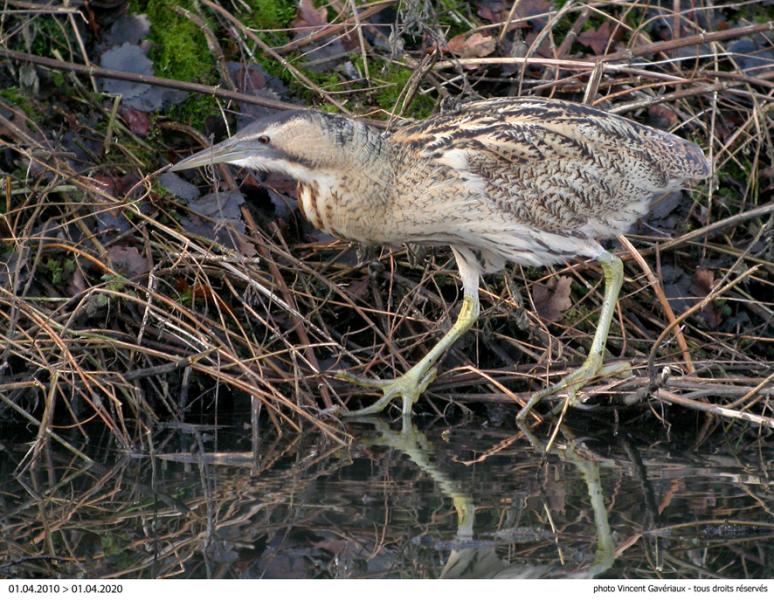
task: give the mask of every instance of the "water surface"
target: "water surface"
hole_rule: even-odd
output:
[[[771,477],[772,455],[752,434],[696,451],[660,430],[586,436],[577,428],[560,430],[546,453],[551,430],[518,431],[473,420],[456,425],[375,419],[348,425],[353,443],[344,446],[314,433],[276,437],[269,433],[253,438],[241,428],[190,428],[157,434],[153,453],[88,452],[100,461],[89,468],[69,452],[50,447],[20,472],[17,468],[29,446],[9,443],[2,447],[0,510],[0,577],[446,578],[463,577],[767,578],[774,576],[774,490]]]

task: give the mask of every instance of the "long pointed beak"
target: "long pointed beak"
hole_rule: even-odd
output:
[[[279,153],[272,148],[251,139],[246,139],[237,135],[178,162],[170,167],[169,171],[177,171],[222,163],[236,164],[242,166],[247,166],[258,169],[269,167],[273,159],[279,158]]]
[[[233,163],[240,160],[244,160],[251,157],[250,148],[245,148],[244,144],[239,144],[237,140],[230,138],[222,142],[199,152],[173,165],[168,169],[171,171],[177,171],[222,163]]]

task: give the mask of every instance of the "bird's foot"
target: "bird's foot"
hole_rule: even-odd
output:
[[[383,396],[373,404],[362,409],[353,411],[341,411],[341,415],[345,417],[357,417],[367,415],[376,414],[384,410],[394,398],[402,397],[402,413],[406,415],[410,414],[412,406],[435,378],[437,374],[437,368],[423,369],[418,369],[417,365],[398,378],[392,379],[376,379],[359,377],[343,371],[336,372],[335,378],[362,387],[380,389]]]
[[[532,407],[542,400],[562,391],[566,394],[566,402],[570,407],[577,406],[583,402],[577,398],[578,391],[592,380],[598,377],[610,376],[625,377],[631,375],[632,365],[627,362],[618,362],[603,366],[603,358],[601,354],[590,354],[581,367],[562,378],[559,382],[534,393],[528,402],[517,415],[517,421],[523,421],[529,413]],[[559,404],[553,412],[558,412],[563,408],[564,404]]]

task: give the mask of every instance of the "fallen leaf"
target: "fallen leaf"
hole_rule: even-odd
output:
[[[714,286],[714,273],[712,270],[704,268],[697,268],[694,274],[692,289],[693,287],[705,296],[710,293]]]
[[[592,49],[595,54],[600,55],[605,53],[615,40],[610,38],[618,38],[620,32],[620,28],[616,28],[614,36],[612,35],[610,21],[606,21],[596,29],[590,29],[583,32],[578,36],[577,41],[581,44]]]
[[[217,220],[241,220],[241,205],[245,203],[244,195],[237,191],[230,191],[228,192],[221,192],[211,193],[196,199],[189,201],[189,208],[198,213],[204,215],[211,217]]]
[[[508,31],[530,27],[536,32],[544,28],[547,24],[549,15],[555,9],[549,0],[520,0],[512,19],[517,22],[512,22],[508,27]],[[508,18],[512,5],[512,1],[504,2],[500,0],[480,0],[476,5],[476,13],[483,19],[491,23],[502,24]]]
[[[150,261],[145,257],[141,255],[137,248],[128,246],[112,246],[108,251],[108,256],[112,265],[115,270],[128,278],[130,278],[144,274],[150,271]]]
[[[107,47],[120,46],[126,43],[139,45],[148,34],[150,30],[150,22],[146,15],[141,14],[139,15],[125,15],[117,19],[111,27],[104,40]]]
[[[364,299],[371,286],[371,277],[365,276],[351,282],[347,289],[347,293],[348,297],[355,301],[360,301]]]
[[[531,53],[546,58],[555,58],[552,49],[552,41],[549,36],[542,36],[542,39],[536,49]],[[527,34],[524,39],[527,48],[532,48],[534,42],[536,41],[539,34],[533,31]]]
[[[328,24],[327,17],[327,9],[324,7],[316,8],[311,0],[301,0],[296,18],[291,22],[292,28],[299,28],[320,27]],[[310,35],[312,31],[301,32],[302,36]]]
[[[711,292],[715,286],[714,273],[711,269],[703,268],[697,268],[693,276],[689,291],[696,296],[699,302],[703,301]],[[699,313],[709,326],[716,329],[722,322],[721,314],[714,302],[709,302],[703,307]]]
[[[303,64],[307,69],[317,73],[329,72],[337,65],[341,56],[346,53],[343,39],[340,35],[332,40],[327,36],[305,48]],[[292,21],[293,33],[293,40],[306,38],[323,29],[328,25],[326,7],[316,8],[311,0],[301,0],[296,18]]]
[[[547,285],[536,283],[532,289],[532,298],[536,309],[538,313],[544,320],[554,322],[559,321],[563,315],[572,305],[570,294],[572,279],[568,277],[558,277]]]
[[[103,53],[100,59],[100,66],[107,69],[129,72],[137,74],[150,76],[154,74],[152,61],[148,58],[139,46],[127,42],[120,46],[116,46]],[[106,78],[100,80],[101,87],[107,94],[120,94],[125,102],[130,99],[141,95],[150,89],[150,84]]]
[[[83,292],[87,289],[88,285],[80,268],[76,268],[69,280],[67,287],[68,292],[73,296],[77,295]]]
[[[649,201],[651,208],[646,218],[638,220],[633,231],[644,234],[648,233],[652,234],[654,229],[665,234],[674,233],[684,226],[687,208],[683,201],[684,197],[682,191],[677,190],[672,192],[652,194]]]
[[[297,189],[297,184],[296,180],[284,175],[276,173],[269,173],[263,181],[263,185],[272,189],[281,194],[295,197]]]
[[[477,8],[477,14],[483,19],[492,23],[496,23],[500,21],[500,8],[499,3],[496,4],[499,5],[493,8],[492,5],[480,3]]]
[[[269,76],[262,65],[255,63],[247,65],[235,62],[228,64],[230,74],[239,92],[249,94],[254,94],[257,90],[261,90],[266,87]]]
[[[759,73],[765,70],[769,71],[774,62],[774,52],[771,48],[767,48],[754,40],[750,38],[742,38],[733,41],[728,45],[727,50],[742,71],[750,71],[755,73]]]
[[[188,203],[188,207],[194,212],[181,218],[180,223],[186,231],[214,240],[226,247],[234,250],[241,256],[254,256],[257,252],[254,245],[245,235],[246,227],[241,215],[241,206],[246,202],[242,192],[231,191],[208,194]]]
[[[662,287],[671,307],[676,314],[679,314],[690,308],[691,304],[688,300],[689,294],[688,288],[690,284],[690,277],[680,265],[662,264],[661,271],[661,283]]]
[[[554,10],[553,4],[548,0],[522,0],[516,10],[516,16],[520,18],[526,18],[531,26],[534,32],[541,30],[547,25],[549,16]]]
[[[175,173],[168,172],[161,175],[158,179],[159,184],[173,195],[187,202],[191,202],[197,199],[200,195],[198,187],[190,183]]]
[[[150,128],[150,119],[147,113],[128,106],[122,106],[119,111],[120,115],[132,133],[144,138],[148,135]]]
[[[666,130],[670,129],[676,125],[678,121],[678,117],[675,111],[669,106],[662,104],[651,105],[648,112],[650,125],[657,128]]]
[[[104,240],[108,240],[118,235],[128,232],[133,227],[128,220],[121,209],[109,209],[97,211],[95,218],[100,239]]]
[[[0,115],[6,117],[10,116],[10,122],[26,134],[32,134],[27,124],[27,117],[23,111],[14,108],[7,111],[3,110]],[[5,128],[0,123],[0,135],[1,135],[13,138],[15,134],[12,128]]]
[[[109,194],[115,194],[115,186],[117,178],[108,175],[98,174],[91,177],[92,182],[96,184],[100,189]]]
[[[106,78],[99,78],[99,83],[103,91],[109,94],[122,95],[122,105],[142,111],[156,111],[166,106],[182,102],[187,96],[186,92],[143,83]],[[134,73],[142,75],[154,76],[153,65],[143,48],[135,44],[125,43],[120,46],[115,46],[102,54],[100,58],[100,64],[103,68]]]
[[[454,54],[463,58],[481,58],[492,54],[496,47],[496,42],[493,36],[485,36],[479,33],[475,33],[467,38],[462,34],[458,35],[449,40],[447,46],[448,50]]]

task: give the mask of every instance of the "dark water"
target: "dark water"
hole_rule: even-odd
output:
[[[0,449],[0,577],[89,577],[410,578],[466,577],[767,578],[774,576],[774,515],[773,456],[750,434],[694,451],[658,430],[588,437],[576,428],[559,431],[547,453],[545,447],[552,432],[546,428],[529,433],[491,428],[477,421],[451,426],[378,420],[351,424],[352,444],[343,445],[310,433],[259,442],[254,452],[248,435],[231,429],[178,431],[156,436],[153,456],[90,452],[101,461],[87,468],[70,452],[51,447],[20,471],[16,470],[28,447],[6,442]]]

